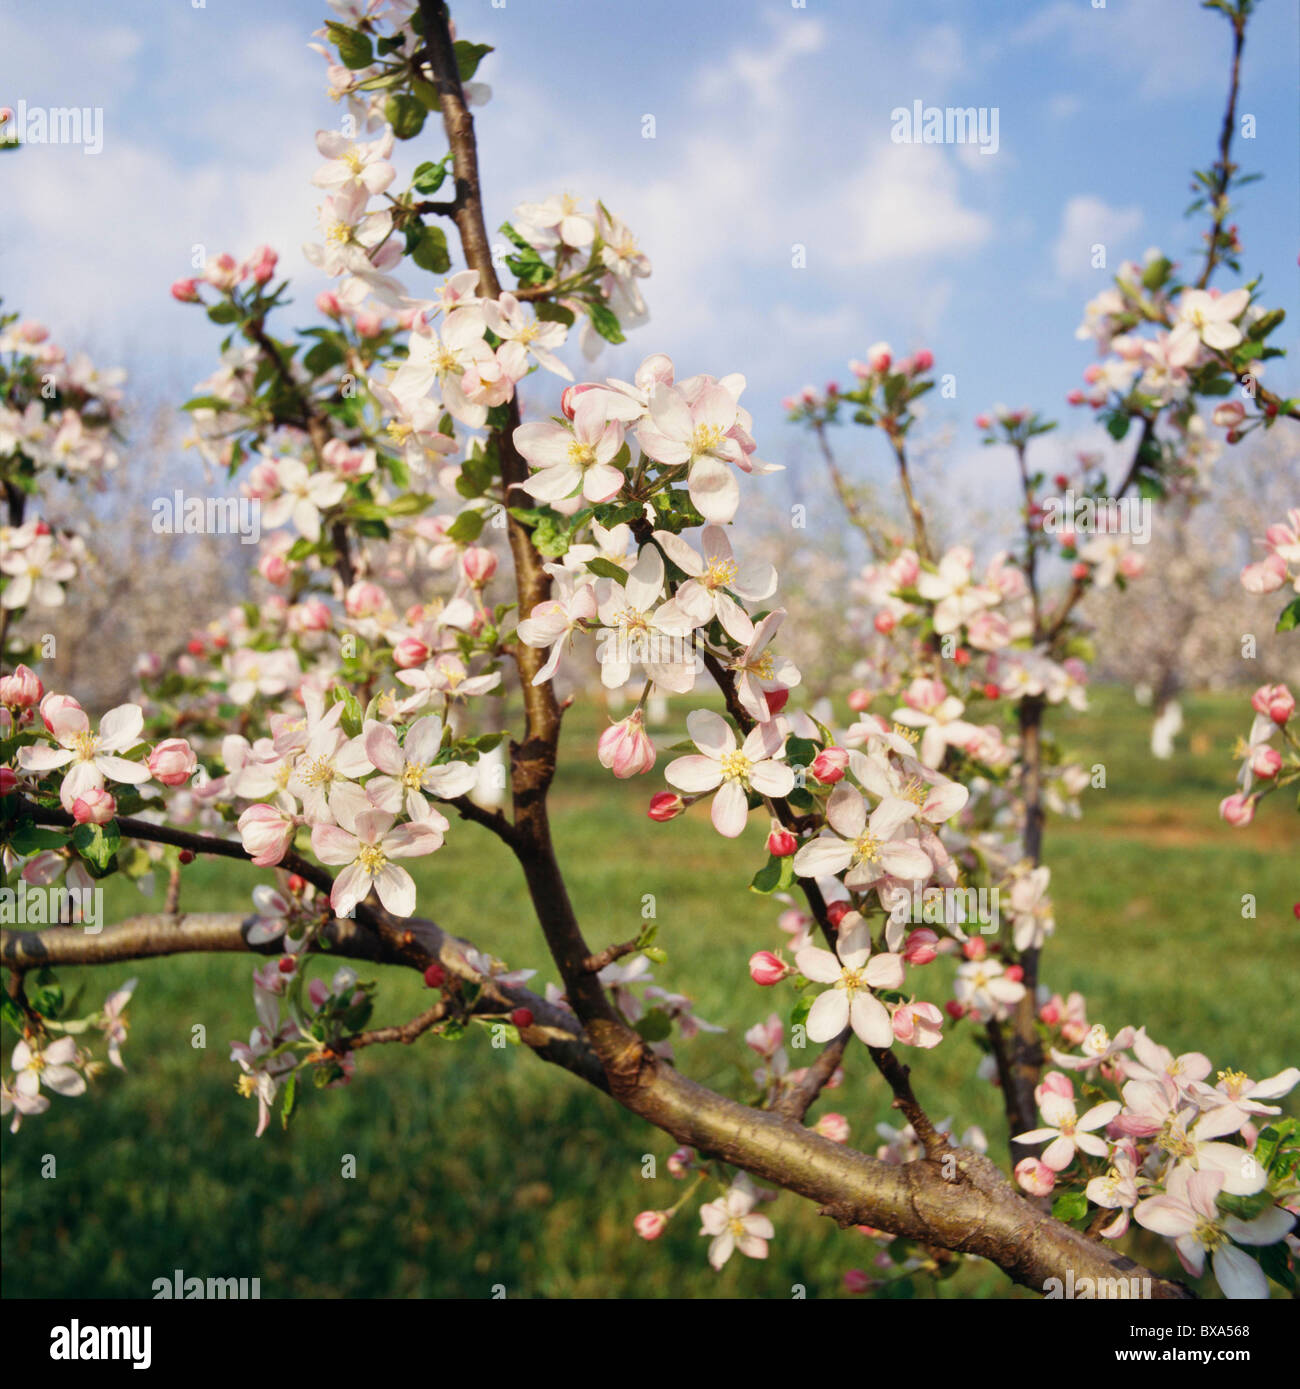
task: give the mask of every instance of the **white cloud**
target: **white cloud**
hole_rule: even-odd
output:
[[[1100,245],[1105,248],[1106,264],[1115,268],[1123,258],[1125,243],[1131,240],[1143,224],[1144,217],[1140,207],[1113,208],[1101,199],[1090,195],[1079,195],[1069,199],[1063,210],[1059,235],[1052,249],[1053,262],[1059,278],[1068,282],[1082,280],[1099,273],[1093,263],[1093,246]]]

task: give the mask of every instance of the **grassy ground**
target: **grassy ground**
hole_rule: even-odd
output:
[[[735,1258],[719,1276],[709,1271],[691,1210],[651,1247],[629,1234],[637,1210],[670,1205],[681,1189],[662,1169],[671,1143],[570,1078],[515,1048],[493,1050],[485,1033],[365,1052],[351,1089],[308,1093],[290,1131],[253,1140],[253,1105],[235,1095],[227,1043],[253,1026],[247,958],[188,958],[81,973],[92,998],[138,973],[127,1074],[106,1077],[90,1098],[63,1102],[3,1141],[4,1295],[149,1297],[156,1277],[259,1276],[263,1296],[489,1297],[497,1284],[513,1297],[789,1296],[797,1283],[811,1296],[840,1296],[844,1270],[867,1265],[874,1247],[854,1232],[842,1233],[790,1195],[771,1208],[778,1231],[766,1265]],[[1174,1050],[1203,1046],[1215,1062],[1263,1077],[1298,1059],[1300,1027],[1279,986],[1298,966],[1293,812],[1275,798],[1249,831],[1227,830],[1215,810],[1234,773],[1227,750],[1248,721],[1244,697],[1190,697],[1179,758],[1158,764],[1146,752],[1148,717],[1121,691],[1097,691],[1091,712],[1061,720],[1062,736],[1087,765],[1105,763],[1108,789],[1085,793],[1084,819],[1048,824],[1059,933],[1047,952],[1046,980],[1059,991],[1084,990],[1094,1022],[1141,1023]],[[663,827],[643,815],[653,778],[622,786],[583,754],[563,770],[555,798],[555,834],[577,909],[593,945],[635,934],[645,894],[653,894],[668,964],[655,970],[662,985],[693,995],[702,1018],[729,1022],[732,1030],[679,1046],[679,1060],[699,1079],[743,1095],[751,1060],[740,1034],[772,1004],[749,982],[743,965],[755,947],[782,944],[771,903],[739,887],[761,860],[759,819],[739,843],[723,842],[699,814]],[[421,866],[421,909],[518,967],[544,962],[517,873],[502,846],[476,827],[456,824],[445,849]],[[937,1052],[917,1056],[916,1090],[933,1113],[984,1125],[999,1160],[1006,1144],[995,1091],[971,1078],[973,1047],[959,1027]],[[829,1104],[849,1117],[854,1143],[872,1149],[874,1123],[889,1116],[880,1078],[857,1061]],[[203,860],[188,870],[185,904],[195,909],[245,909],[251,873]],[[387,975],[378,1018],[398,1022],[427,1005],[418,979]],[[943,1297],[1015,1295],[996,1269],[974,1264],[938,1289]],[[596,723],[574,710],[566,736],[589,748]],[[114,889],[108,920],[140,907],[138,895]],[[642,1177],[643,1155],[658,1155],[661,1176]],[[1242,919],[1243,893],[1256,898],[1256,919]],[[1136,1249],[1169,1265],[1162,1246]],[[206,1048],[191,1045],[196,1026],[206,1029]],[[50,1154],[58,1175],[41,1175]]]

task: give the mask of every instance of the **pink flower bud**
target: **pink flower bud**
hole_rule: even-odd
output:
[[[634,1219],[634,1228],[639,1236],[648,1241],[658,1239],[667,1227],[669,1218],[663,1211],[643,1211]]]
[[[1256,747],[1252,755],[1250,765],[1254,775],[1262,780],[1269,780],[1275,777],[1281,769],[1283,759],[1277,749],[1267,746]]]
[[[1295,712],[1295,699],[1286,685],[1282,684],[1261,686],[1252,697],[1251,704],[1256,713],[1267,717],[1280,726],[1285,724]]]
[[[204,270],[204,278],[215,287],[222,290],[229,290],[237,284],[240,277],[239,267],[233,257],[227,253],[221,253],[208,262]]]
[[[398,642],[393,651],[395,665],[400,669],[408,669],[422,664],[429,659],[430,649],[426,643],[415,637],[407,637]]]
[[[880,612],[875,616],[874,623],[875,630],[882,635],[890,635],[897,625],[897,620],[892,612],[885,610]]]
[[[786,857],[795,853],[798,846],[794,834],[774,820],[767,841],[768,853],[777,858]]]
[[[834,746],[829,746],[818,753],[811,767],[812,777],[824,784],[832,784],[843,779],[848,763],[848,750]]]
[[[1213,423],[1219,426],[1231,429],[1241,424],[1245,417],[1245,407],[1241,402],[1231,401],[1218,405],[1213,412],[1212,417]]]
[[[767,987],[777,984],[789,974],[789,968],[771,951],[760,951],[751,956],[749,963],[749,972],[752,980],[760,986]]]
[[[688,1175],[692,1162],[692,1151],[685,1147],[680,1147],[671,1154],[667,1160],[667,1166],[669,1173],[674,1179],[681,1180]]]
[[[197,769],[197,757],[186,739],[166,739],[155,746],[148,759],[148,767],[153,777],[165,786],[182,786]]]
[[[815,1131],[832,1142],[841,1143],[847,1142],[851,1128],[846,1118],[841,1114],[832,1112],[822,1115],[814,1126]]]
[[[44,695],[40,700],[39,709],[43,721],[48,731],[55,732],[55,720],[64,718],[73,711],[81,712],[81,706],[74,697],[51,692]]]
[[[1125,578],[1131,580],[1138,578],[1145,572],[1146,562],[1143,556],[1132,551],[1128,551],[1120,557],[1118,566],[1120,574]]]
[[[1052,1192],[1056,1181],[1056,1173],[1037,1157],[1030,1156],[1023,1159],[1015,1166],[1014,1173],[1018,1184],[1028,1193],[1035,1196],[1046,1196]]]
[[[686,807],[682,797],[676,793],[664,792],[654,793],[651,798],[648,813],[649,818],[658,822],[665,822],[674,818],[683,813]]]
[[[0,676],[0,703],[11,709],[26,709],[39,704],[44,693],[42,682],[26,664],[19,664],[11,675]]]
[[[477,588],[487,584],[496,572],[498,565],[498,559],[495,553],[488,549],[478,546],[469,546],[461,556],[461,567],[466,579]]]
[[[250,278],[259,285],[265,284],[273,277],[278,259],[278,253],[269,246],[263,245],[257,248],[242,267],[242,274]]]
[[[987,944],[982,936],[974,936],[964,942],[962,946],[962,952],[967,961],[976,961],[983,960],[987,955]]]
[[[872,700],[872,691],[860,687],[850,692],[847,699],[848,706],[853,711],[859,713],[866,711]]]
[[[12,768],[5,766],[0,766],[0,796],[8,796],[18,783],[18,776]]]
[[[77,824],[92,824],[103,825],[112,820],[116,812],[116,803],[114,797],[102,788],[89,788],[74,800],[71,813]]]
[[[322,291],[316,297],[315,304],[318,311],[324,315],[336,319],[342,316],[342,310],[336,294],[331,291]]]
[[[939,939],[937,933],[927,928],[918,928],[908,935],[902,952],[905,960],[911,965],[920,966],[930,963],[937,957]]]
[[[924,372],[930,370],[934,362],[933,354],[927,349],[922,349],[913,355],[913,365],[916,372]]]
[[[992,421],[990,417],[986,414],[980,414],[975,417],[974,422],[977,428],[984,430],[990,429]]]
[[[623,779],[648,772],[654,767],[656,760],[654,745],[645,731],[642,714],[639,710],[605,730],[598,739],[598,761],[618,778]]]
[[[382,334],[384,330],[384,320],[381,314],[370,312],[360,312],[355,315],[354,325],[359,336],[364,340],[372,340]]]
[[[1071,578],[1080,583],[1088,578],[1091,569],[1087,563],[1081,561],[1074,564],[1071,569]]]
[[[170,286],[170,292],[173,298],[179,302],[186,303],[202,302],[198,290],[198,282],[195,278],[177,280]]]
[[[269,582],[277,586],[285,583],[291,574],[290,565],[283,554],[271,552],[263,555],[257,564],[260,575]]]
[[[1039,1020],[1047,1026],[1054,1026],[1058,1024],[1062,1015],[1062,1004],[1059,996],[1055,996],[1040,1008],[1038,1015]]]
[[[578,396],[588,390],[595,388],[595,383],[575,383],[565,388],[561,396],[561,410],[565,417],[570,420],[574,419]]]
[[[878,342],[867,349],[866,359],[871,371],[876,374],[882,374],[888,371],[892,360],[892,355],[889,345],[884,342]]]
[[[1245,827],[1253,821],[1255,810],[1255,798],[1240,793],[1236,793],[1225,798],[1220,802],[1219,811],[1221,818],[1234,827]]]
[[[873,1285],[873,1281],[865,1271],[858,1269],[849,1269],[843,1276],[843,1284],[847,1293],[860,1294],[867,1292]]]
[[[373,582],[362,580],[350,585],[345,596],[345,608],[348,615],[353,618],[361,618],[374,616],[382,611],[387,605],[387,597],[383,588]]]
[[[1005,978],[1013,982],[1022,982],[1024,975],[1024,971],[1022,966],[1018,965],[1011,965],[1006,968],[1004,972]]]
[[[243,846],[250,855],[254,864],[260,867],[274,866],[281,861],[291,846],[296,826],[295,821],[272,805],[259,803],[249,807],[238,817],[237,826]]]

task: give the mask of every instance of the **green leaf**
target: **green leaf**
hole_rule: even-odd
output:
[[[575,321],[575,316],[572,310],[562,305],[545,300],[540,300],[534,306],[536,316],[539,320],[546,321],[558,322],[571,327]]]
[[[440,189],[448,174],[448,160],[452,157],[448,155],[442,161],[434,162],[426,161],[417,166],[412,179],[412,187],[418,192],[428,195],[435,193]]]
[[[302,357],[303,365],[314,375],[320,375],[343,362],[345,355],[341,347],[336,343],[319,341]]]
[[[231,301],[223,300],[208,308],[207,315],[212,322],[219,325],[227,325],[238,321],[240,314],[238,309]]]
[[[22,825],[11,834],[8,843],[15,853],[23,857],[47,850],[57,850],[65,847],[67,841],[65,833],[53,829],[41,828],[28,823]]]
[[[347,68],[354,70],[369,66],[374,60],[373,42],[366,34],[336,22],[327,22],[326,29],[331,42],[337,47],[340,60]]]
[[[617,316],[604,303],[592,302],[586,305],[592,325],[599,334],[612,344],[620,344],[626,341]]]
[[[1086,1217],[1088,1210],[1088,1200],[1082,1192],[1062,1192],[1055,1200],[1052,1207],[1052,1216],[1066,1224]]]
[[[6,994],[0,994],[0,1016],[3,1020],[19,1037],[23,1036],[25,1029],[25,1020],[21,1010],[13,999]]]
[[[298,1077],[298,1073],[295,1069],[289,1076],[284,1085],[284,1094],[281,1111],[282,1128],[287,1129],[290,1119],[295,1107]]]
[[[451,259],[445,232],[440,227],[420,225],[407,230],[407,251],[418,267],[435,274],[441,274],[450,269]]]
[[[64,992],[52,970],[47,965],[38,971],[27,991],[28,1001],[33,1009],[44,1017],[53,1018],[57,1017],[62,1008],[64,1000]]]
[[[339,723],[348,737],[356,737],[363,732],[363,712],[359,700],[351,691],[336,686],[333,691],[333,703],[340,703],[345,707]]]
[[[635,1025],[636,1032],[646,1041],[651,1043],[666,1040],[671,1034],[672,1027],[671,1018],[664,1010],[656,1008],[647,1012]]]
[[[385,118],[392,127],[395,135],[398,139],[407,140],[419,135],[423,128],[428,113],[422,102],[409,93],[395,93],[387,99],[384,109]]]
[[[1106,421],[1106,427],[1111,437],[1117,441],[1122,440],[1128,432],[1131,420],[1127,414],[1118,411],[1111,414]]]
[[[586,561],[586,568],[598,576],[611,579],[623,586],[628,582],[628,572],[611,560],[603,557],[598,557]]]
[[[477,44],[464,40],[457,40],[454,45],[454,49],[459,75],[462,82],[472,80],[483,57],[495,50],[491,45]]]
[[[1290,602],[1283,610],[1278,619],[1275,630],[1279,632],[1286,632],[1294,630],[1300,623],[1300,596]]]
[[[446,531],[446,537],[458,544],[469,544],[476,540],[483,530],[485,518],[481,512],[468,510],[459,514],[456,519]]]

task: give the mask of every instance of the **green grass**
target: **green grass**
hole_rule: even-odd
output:
[[[63,1102],[3,1141],[4,1295],[150,1297],[152,1281],[172,1274],[260,1277],[263,1297],[489,1297],[498,1283],[513,1297],[789,1296],[797,1283],[811,1296],[840,1296],[843,1271],[868,1265],[875,1246],[785,1195],[771,1209],[778,1230],[766,1265],[735,1258],[719,1276],[708,1270],[692,1206],[651,1246],[630,1234],[636,1211],[669,1205],[682,1191],[662,1166],[673,1143],[575,1080],[515,1047],[495,1051],[481,1028],[455,1044],[432,1040],[363,1052],[351,1087],[305,1095],[291,1129],[253,1140],[254,1105],[235,1094],[228,1045],[253,1027],[249,958],[197,957],[64,973],[93,999],[138,973],[126,1074],[107,1075],[87,1098]],[[1141,1021],[1166,1046],[1207,1049],[1214,1063],[1265,1076],[1297,1060],[1300,1027],[1286,997],[1296,970],[1294,812],[1274,798],[1250,830],[1229,831],[1215,814],[1234,772],[1227,749],[1249,721],[1243,696],[1190,697],[1179,758],[1158,764],[1146,752],[1149,718],[1124,692],[1097,690],[1090,713],[1060,720],[1062,739],[1086,764],[1105,763],[1108,789],[1085,793],[1082,821],[1050,820],[1047,844],[1059,930],[1046,955],[1047,983],[1088,995],[1091,1018],[1112,1028]],[[745,1096],[752,1060],[741,1034],[780,1002],[749,983],[744,963],[755,948],[783,943],[772,904],[742,886],[762,858],[760,817],[739,843],[723,842],[699,812],[666,826],[649,822],[643,808],[659,777],[618,784],[589,755],[597,721],[578,707],[568,717],[569,754],[554,794],[554,834],[579,916],[594,947],[634,935],[650,893],[669,962],[655,971],[661,985],[694,996],[700,1015],[731,1030],[677,1046],[679,1063],[701,1081]],[[420,909],[516,966],[539,966],[537,983],[553,978],[510,855],[479,827],[455,824],[444,851],[420,864]],[[959,1026],[936,1052],[913,1055],[915,1087],[932,1114],[983,1125],[1000,1161],[1006,1144],[996,1091],[972,1077],[975,1047]],[[848,1116],[856,1145],[874,1148],[873,1124],[890,1116],[880,1077],[852,1055],[845,1085],[821,1103]],[[208,860],[187,869],[185,905],[195,910],[245,909],[254,873]],[[428,1005],[418,978],[385,971],[377,1019],[400,1022]],[[974,1264],[940,1287],[941,1296],[1008,1296],[1016,1292],[992,1266]],[[133,888],[113,886],[108,920],[140,908]],[[1165,1245],[1134,1247],[1172,1270]],[[641,1177],[645,1154],[659,1158],[659,1178]],[[1256,918],[1242,918],[1246,893],[1255,896]],[[939,962],[927,993],[941,999]],[[206,1029],[206,1048],[191,1046],[197,1026]]]

